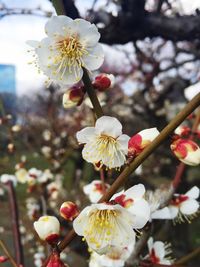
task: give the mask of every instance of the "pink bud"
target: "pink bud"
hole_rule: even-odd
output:
[[[149,128],[151,129],[146,129],[142,131],[141,131],[132,137],[130,139],[128,145],[128,153],[129,157],[131,157],[136,156],[142,152],[144,148],[145,148],[159,135],[159,131],[155,128]]]
[[[112,87],[114,82],[114,77],[111,73],[110,75],[108,74],[99,74],[99,75],[95,77],[95,81],[93,83],[94,88],[100,91],[104,91],[110,87]]]
[[[77,205],[75,203],[68,201],[66,202],[65,202],[61,205],[60,210],[60,214],[65,220],[72,221],[78,216],[79,212]]]
[[[73,107],[78,106],[82,103],[84,96],[84,94],[83,87],[80,87],[74,86],[70,88],[69,88],[63,96],[63,104],[64,108],[69,108]]]
[[[182,139],[180,138],[177,140],[173,141],[170,147],[175,156],[181,161],[186,164],[193,166],[199,165],[200,163],[200,149],[198,145],[194,142],[190,140],[186,139]]]
[[[5,262],[9,260],[9,258],[5,256],[0,256],[0,263],[1,263]]]
[[[187,136],[191,131],[191,129],[187,126],[185,125],[182,125],[178,126],[175,130],[175,134],[176,134],[182,137],[183,136]]]

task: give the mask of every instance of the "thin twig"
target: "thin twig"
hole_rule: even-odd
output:
[[[9,199],[10,205],[11,218],[13,233],[14,242],[15,252],[15,258],[18,265],[23,264],[23,248],[21,242],[21,238],[19,228],[19,221],[18,208],[17,201],[14,188],[12,181],[8,181],[6,184],[8,192]]]
[[[82,79],[85,86],[85,89],[88,95],[93,106],[94,111],[97,117],[98,118],[102,116],[103,116],[103,111],[101,106],[97,97],[94,89],[91,82],[90,78],[86,69],[84,67],[83,69],[83,77]]]
[[[6,255],[8,259],[9,259],[11,263],[14,267],[18,267],[17,263],[15,261],[9,252],[6,246],[2,240],[0,240],[0,245],[2,249]]]
[[[175,264],[180,265],[188,262],[192,259],[200,255],[200,247],[197,248],[190,253],[180,259],[175,262]]]
[[[107,192],[106,191],[105,180],[105,173],[103,168],[101,168],[100,171],[100,178],[101,180],[103,193]]]

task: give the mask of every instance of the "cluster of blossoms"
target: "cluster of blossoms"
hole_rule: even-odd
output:
[[[65,220],[72,221],[75,232],[85,240],[92,251],[90,262],[90,266],[122,266],[134,250],[136,239],[136,232],[154,219],[171,219],[191,216],[195,214],[199,207],[197,200],[200,191],[196,186],[184,195],[175,194],[168,207],[158,210],[162,205],[161,201],[156,202],[154,197],[151,197],[153,203],[148,202],[144,185],[139,184],[115,194],[108,202],[98,203],[103,194],[110,188],[109,184],[96,180],[85,186],[83,190],[92,203],[80,212],[76,205],[72,202],[64,202],[60,209],[60,214]],[[97,69],[102,65],[104,58],[102,47],[98,42],[100,37],[96,26],[82,19],[73,20],[65,16],[58,16],[50,19],[45,26],[47,37],[40,42],[28,41],[33,46],[37,57],[37,63],[42,71],[52,80],[57,82],[66,89],[68,88],[63,97],[63,107],[68,108],[80,105],[83,101],[87,89],[80,81],[84,75],[86,70],[92,71]],[[119,169],[133,160],[160,134],[156,128],[145,129],[130,137],[122,132],[122,126],[117,118],[109,116],[103,116],[97,119],[94,126],[87,127],[77,132],[76,137],[79,144],[83,145],[82,156],[86,161],[93,164],[97,170],[104,170]],[[198,165],[200,161],[198,145],[189,139],[181,138],[190,132],[187,128],[175,130],[178,138],[172,142],[171,147],[174,154],[184,163],[190,165]],[[34,223],[34,227],[40,238],[53,246],[57,245],[60,235],[60,224],[57,218],[53,216],[42,216]],[[148,243],[149,253],[145,258],[154,264],[172,264],[172,260],[166,257],[169,253],[167,247],[160,241],[154,242],[151,237]],[[35,169],[28,170],[21,169],[16,172],[17,179],[34,185],[35,179],[45,182],[49,179],[49,172],[43,179],[39,170]],[[103,92],[113,85],[113,76],[101,74],[96,76],[92,84],[95,90]],[[53,251],[48,262],[47,266],[65,266],[57,252]],[[47,155],[51,155],[51,151],[46,147],[42,152]],[[53,181],[46,187],[55,192]],[[45,133],[45,139],[49,140],[49,134]]]

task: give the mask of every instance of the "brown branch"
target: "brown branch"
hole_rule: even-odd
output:
[[[172,121],[163,129],[158,137],[137,157],[135,159],[130,165],[126,167],[111,186],[100,200],[99,202],[104,202],[109,201],[109,200],[118,190],[125,182],[130,174],[141,164],[142,164],[145,159],[157,148],[161,145],[161,144],[181,123],[190,114],[200,105],[200,93],[194,97],[185,107],[182,111],[178,113]],[[64,239],[63,239],[59,245],[59,249],[62,251],[76,235],[76,234],[73,229],[72,229]]]
[[[20,234],[19,227],[19,219],[18,210],[17,201],[13,184],[10,180],[6,184],[8,192],[9,199],[10,205],[11,219],[13,231],[14,244],[15,252],[15,258],[18,265],[23,264],[24,261],[23,256],[23,249],[22,247]]]
[[[180,265],[188,262],[192,259],[198,256],[200,256],[200,247],[197,248],[193,251],[180,259],[175,262],[175,264]]]
[[[14,267],[18,267],[17,263],[15,261],[9,252],[6,246],[2,240],[0,240],[0,245],[5,254],[10,261],[11,263]]]
[[[90,78],[86,69],[84,67],[83,70],[83,75],[82,79],[85,86],[85,89],[90,99],[90,100],[92,103],[94,111],[97,117],[98,118],[102,116],[103,116],[103,111],[100,104],[95,92],[95,91],[92,85]]]

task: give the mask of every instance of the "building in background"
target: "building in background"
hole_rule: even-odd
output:
[[[15,114],[16,100],[16,69],[14,65],[0,64],[0,99],[3,104],[3,107],[5,111],[10,113]],[[0,113],[4,112],[1,109]]]

